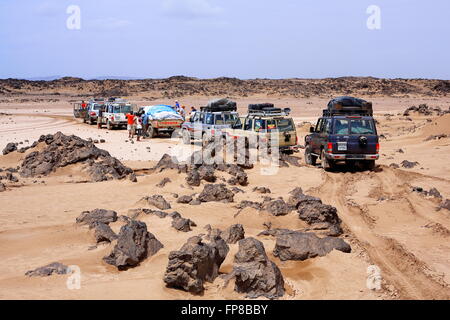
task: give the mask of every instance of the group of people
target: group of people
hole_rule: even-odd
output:
[[[175,111],[176,111],[184,118],[182,119],[186,119],[186,107],[184,106],[180,106],[179,102],[177,100],[175,103]],[[192,109],[191,110],[189,115],[192,116],[194,112],[198,111],[197,110],[194,106],[190,108]]]

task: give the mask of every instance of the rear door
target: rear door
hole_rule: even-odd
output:
[[[311,134],[311,148],[313,153],[319,154],[320,152],[320,134],[323,123],[323,118],[320,118],[317,123],[315,128],[315,132]]]
[[[334,119],[334,131],[337,143],[337,146],[333,148],[335,153],[356,154],[376,154],[376,146],[378,142],[378,138],[374,122],[372,118],[354,117],[348,117],[344,119]]]

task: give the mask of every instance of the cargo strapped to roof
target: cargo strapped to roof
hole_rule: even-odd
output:
[[[223,99],[218,99],[210,101],[207,106],[203,107],[200,108],[201,111],[208,112],[223,112],[230,111],[228,112],[237,111],[237,106],[236,102],[226,98],[221,98]]]
[[[344,97],[339,97],[331,100],[328,104],[327,109],[323,109],[323,116],[346,115],[373,116],[372,103],[358,98],[343,96]]]
[[[270,116],[286,116],[292,111],[288,108],[283,109],[274,107],[274,104],[270,104],[266,103],[268,104],[250,104],[248,107],[248,113],[249,115]]]

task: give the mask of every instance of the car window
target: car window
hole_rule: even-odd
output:
[[[233,129],[242,129],[242,124],[241,119],[237,118],[236,118],[235,122],[232,126]]]
[[[332,123],[331,119],[326,119],[325,121],[324,119],[323,132],[329,134],[331,133],[331,123]]]
[[[321,130],[323,120],[324,119],[320,118],[317,123],[316,127],[315,128],[315,132],[320,132]]]
[[[258,132],[266,129],[265,122],[265,120],[259,119],[255,119],[254,121],[255,125],[254,123],[254,128],[255,130],[254,131]]]
[[[340,135],[344,135],[349,134],[349,121],[345,119],[335,119],[334,124],[334,133]]]
[[[205,115],[205,122],[203,123],[211,125],[214,124],[214,115],[210,113],[209,113]]]
[[[193,122],[198,122],[199,120],[199,116],[200,118],[199,113],[195,113],[193,118]]]
[[[244,126],[244,130],[252,130],[252,128],[253,120],[249,118],[246,118],[245,121]]]
[[[202,123],[204,123],[205,114],[203,113],[201,113],[199,117],[199,121]]]
[[[355,120],[351,120],[350,125],[350,130],[351,134],[375,134],[374,125],[372,120],[356,119]]]

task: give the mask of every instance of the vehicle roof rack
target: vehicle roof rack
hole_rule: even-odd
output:
[[[339,115],[348,116],[373,116],[372,103],[362,99],[346,96],[338,97],[333,99],[328,103],[327,108],[323,110],[323,116],[335,116]]]
[[[264,107],[260,108],[259,106],[263,106],[263,104],[260,105],[249,105],[248,112],[249,115],[264,116],[288,116],[291,110],[290,108],[281,109],[281,108],[274,108],[272,103],[272,107]]]

